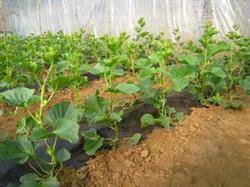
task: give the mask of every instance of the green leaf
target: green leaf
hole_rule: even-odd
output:
[[[208,101],[214,104],[223,105],[224,105],[225,102],[222,96],[218,93],[215,94],[215,95],[207,99]]]
[[[124,76],[125,73],[123,69],[119,68],[120,69],[116,68],[112,70],[112,73],[116,76]]]
[[[208,56],[210,57],[220,52],[226,51],[230,50],[230,45],[223,41],[216,43],[209,46],[208,49]]]
[[[24,107],[25,105],[33,95],[35,90],[23,87],[20,87],[0,93],[8,103],[14,106]]]
[[[59,187],[59,183],[60,184],[56,177],[50,176],[45,180],[42,179],[41,184],[42,182],[42,187]]]
[[[23,118],[17,123],[16,128],[16,132],[22,134],[26,134],[30,132],[31,132],[31,130],[39,125],[33,118],[29,116],[30,117],[25,117]]]
[[[43,55],[44,55],[43,57],[46,63],[51,64],[52,64],[57,61],[58,55],[59,54],[57,50],[55,49],[57,48],[50,47],[45,50],[47,51],[44,51]]]
[[[89,129],[91,130],[85,131],[83,132],[82,135],[83,136],[85,141],[84,142],[84,149],[88,155],[94,155],[99,148],[103,145],[104,138],[103,138],[99,135],[97,133],[95,129]]]
[[[128,143],[132,145],[134,145],[138,144],[142,137],[143,136],[139,133],[136,133],[134,134],[130,137],[127,138]]]
[[[99,75],[109,71],[110,68],[106,66],[99,63],[97,63],[94,68],[91,69],[90,72],[91,73],[94,75]]]
[[[250,76],[248,76],[244,79],[239,81],[241,82],[239,82],[240,84],[240,85],[249,96],[250,94]]]
[[[38,104],[40,101],[40,96],[34,95],[30,98],[30,99],[28,103],[28,104],[35,105],[33,104]]]
[[[183,65],[172,65],[169,67],[169,71],[167,72],[167,76],[172,82],[173,80],[173,88],[174,90],[179,92],[180,91],[189,85],[190,81],[195,77],[195,69],[187,65],[181,64]]]
[[[79,129],[79,126],[77,122],[75,121],[64,118],[65,119],[61,118],[62,119],[58,119],[52,124],[55,130],[52,131],[52,133],[53,133],[61,138],[66,140],[72,143],[76,143],[79,139],[78,133]]]
[[[29,136],[31,140],[36,141],[46,138],[51,137],[53,134],[48,131],[46,130],[48,129],[37,127],[35,128],[31,131],[31,132],[30,136]]]
[[[69,69],[70,63],[67,61],[60,61],[56,63],[56,71],[59,73],[65,72],[64,71]]]
[[[170,118],[167,116],[160,116],[157,120],[156,118],[156,123],[164,127],[165,128],[169,128],[170,126]]]
[[[84,112],[84,116],[90,124],[91,123],[95,123],[101,121],[105,118],[105,111],[107,110],[108,104],[104,98],[100,97],[98,92],[94,93],[96,94],[86,97],[86,98],[84,102],[84,106],[85,110]]]
[[[40,181],[41,179],[36,174],[32,173],[27,173],[29,174],[26,174],[22,176],[21,176],[19,180],[21,184],[20,183],[20,187],[42,187],[41,183],[40,185]]]
[[[35,154],[35,149],[36,149],[34,144],[28,139],[29,138],[25,136],[21,136],[17,138],[17,140],[21,149],[22,149],[22,153],[23,152],[30,156],[34,156],[36,153]]]
[[[120,114],[116,112],[112,112],[109,117],[110,120],[114,122],[121,122],[122,120],[121,115]]]
[[[137,69],[141,69],[142,70],[151,66],[152,66],[152,64],[149,59],[145,58],[140,58],[135,62],[135,66]]]
[[[9,182],[11,183],[8,183],[6,187],[16,187],[16,184],[13,182]]]
[[[69,102],[64,101],[55,105],[46,113],[45,117],[45,121],[53,126],[55,130],[52,131],[53,133],[61,138],[66,140],[72,143],[76,143],[77,142],[79,138],[78,134],[79,126],[77,122],[78,117],[77,115],[77,111],[71,103]]]
[[[178,122],[183,121],[184,117],[184,116],[183,112],[176,112],[174,115],[175,118]]]
[[[151,54],[148,58],[150,59],[151,63],[156,64],[160,63],[163,59],[164,61],[163,55],[162,54],[158,52],[155,52]]]
[[[21,150],[21,149],[17,141],[11,140],[5,140],[0,143],[0,158],[1,162],[3,160],[9,160],[22,159],[27,157],[27,154]]]
[[[57,181],[56,177],[49,176],[48,178],[40,178],[37,174],[33,173],[30,173],[23,175],[19,180],[21,184],[20,183],[20,187],[57,187],[59,186],[59,182]]]
[[[168,114],[172,114],[176,113],[176,109],[174,107],[166,106],[166,110]]]
[[[137,85],[130,83],[121,83],[119,84],[115,87],[115,88],[121,92],[122,93],[129,94],[133,94],[139,91],[140,89]]]
[[[196,56],[192,56],[188,54],[181,54],[178,58],[178,60],[182,63],[187,63],[189,65],[194,66],[198,65],[201,61],[201,60],[200,58]]]
[[[231,103],[227,102],[226,101],[223,105],[225,109],[228,109],[239,110],[243,108],[243,104],[238,102]]]
[[[140,118],[141,126],[143,128],[150,126],[155,124],[155,119],[152,114],[147,113],[145,114]]]
[[[22,64],[23,67],[31,73],[37,74],[42,70],[42,66],[37,63],[33,61],[24,61]]]
[[[182,91],[182,90],[188,86],[190,81],[186,79],[176,79],[176,80],[172,82],[174,82],[174,86],[173,89],[178,92]]]
[[[210,71],[210,72],[223,79],[226,77],[226,73],[224,71],[221,67],[215,66],[216,67],[212,67]]]
[[[65,101],[58,103],[53,106],[53,107],[49,109],[45,116],[45,122],[48,123],[53,123],[57,121],[59,119],[67,119],[72,121],[77,122],[77,111],[73,105],[69,102],[68,101]]]
[[[60,75],[62,76],[58,76],[54,79],[49,81],[49,83],[48,83],[52,90],[55,91],[65,88],[75,83],[76,80],[75,77],[69,76],[65,77],[67,76]]]
[[[69,160],[71,158],[71,154],[70,153],[67,149],[63,148],[61,149],[56,153],[56,157],[59,162],[63,162]]]
[[[9,140],[7,139],[1,142],[0,145],[0,160],[26,160],[30,157],[34,156],[35,154],[35,146],[30,142],[26,136],[21,136],[17,138],[19,139],[13,140]]]

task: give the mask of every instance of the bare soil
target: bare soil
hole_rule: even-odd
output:
[[[160,128],[156,129],[145,138],[139,145],[134,146],[128,145],[123,139],[118,148],[110,151],[106,150],[98,153],[96,157],[89,160],[86,165],[78,169],[67,169],[62,173],[61,180],[61,186],[70,186],[77,187],[81,186],[126,187],[132,187],[136,186],[141,187],[192,187],[250,187],[250,97],[244,98],[245,108],[240,111],[226,110],[220,107],[212,106],[208,108],[193,108],[191,115],[187,116],[180,126],[170,129],[164,129]]]

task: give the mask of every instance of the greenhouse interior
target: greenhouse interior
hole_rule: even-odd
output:
[[[250,187],[250,0],[0,0],[0,181],[0,187],[227,187]]]

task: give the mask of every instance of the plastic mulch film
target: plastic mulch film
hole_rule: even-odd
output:
[[[96,35],[111,34],[116,35],[123,31],[127,31],[130,35],[134,35],[134,28],[139,17],[144,17],[146,24],[146,29],[153,33],[165,32],[168,37],[173,37],[172,31],[178,28],[182,34],[183,38],[194,39],[198,37],[201,31],[201,26],[207,21],[211,21],[223,34],[232,29],[234,25],[239,25],[242,33],[248,35],[250,34],[249,26],[250,22],[250,0],[0,0],[0,17],[2,30],[18,33],[24,35],[31,33],[37,34],[48,31],[57,31],[62,30],[68,33],[79,30],[81,28],[94,33]]]

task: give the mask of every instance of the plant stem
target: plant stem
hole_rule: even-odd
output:
[[[34,172],[40,176],[42,176],[42,175],[29,161],[28,163],[29,165]]]
[[[40,100],[40,107],[38,117],[41,122],[42,120],[43,110],[47,103],[44,102],[45,92],[45,87],[49,76],[52,70],[53,66],[53,64],[51,64],[46,76],[43,83],[41,88],[39,89],[41,89]]]
[[[48,153],[51,158],[50,164],[52,165],[52,168],[50,172],[50,175],[53,175],[54,173],[55,168],[57,164],[55,152],[56,138],[53,146],[52,146],[48,143],[48,139],[47,137],[44,141],[49,150]]]

